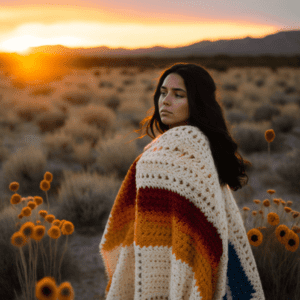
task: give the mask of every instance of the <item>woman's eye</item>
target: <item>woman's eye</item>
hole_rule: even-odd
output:
[[[176,97],[182,98],[184,97],[178,94],[176,94]],[[165,95],[167,94],[163,92],[159,93],[164,96]]]

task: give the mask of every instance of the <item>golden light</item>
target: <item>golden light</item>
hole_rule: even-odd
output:
[[[35,37],[31,36],[24,36],[20,37],[14,37],[2,42],[1,47],[3,50],[4,51],[9,52],[26,53],[29,48],[33,45],[35,45],[37,40]]]
[[[207,40],[214,41],[219,39],[242,38],[247,36],[258,37],[262,37],[268,34],[274,33],[276,27],[243,22],[224,22],[215,20],[214,22],[204,22],[196,24],[171,24],[167,25],[159,24],[153,24],[149,25],[141,24],[107,24],[96,22],[69,22],[48,24],[36,23],[23,24],[10,33],[6,33],[6,37],[0,37],[0,51],[9,52],[26,53],[30,47],[36,47],[46,45],[62,45],[68,47],[97,47],[101,46],[116,47],[125,47],[131,49],[139,47],[150,47],[157,46],[176,47],[198,42],[202,40]]]

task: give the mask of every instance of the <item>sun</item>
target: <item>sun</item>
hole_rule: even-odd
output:
[[[44,38],[31,35],[22,35],[9,38],[0,44],[0,48],[11,55],[10,73],[14,75],[14,79],[22,82],[24,81],[33,83],[44,82],[55,80],[61,76],[69,72],[68,66],[62,66],[60,62],[62,58],[54,53],[48,53],[38,52],[36,53],[30,48],[35,47],[53,45],[76,46],[81,40],[75,37],[69,36],[57,36]]]
[[[61,36],[50,38],[43,38],[30,35],[21,35],[23,36],[18,36],[10,38],[4,41],[0,46],[5,52],[14,53],[25,55],[29,53],[31,47],[37,47],[45,45],[55,45],[59,44],[67,46],[75,47],[80,44],[81,40],[75,37],[67,36]]]
[[[12,53],[15,52],[21,54],[26,54],[30,48],[30,47],[34,47],[39,45],[41,41],[37,38],[33,36],[28,35],[24,35],[24,36],[13,37],[13,38],[8,39],[2,43],[1,47],[4,51]]]

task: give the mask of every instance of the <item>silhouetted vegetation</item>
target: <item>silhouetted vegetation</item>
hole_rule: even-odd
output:
[[[96,56],[92,57],[84,56],[57,55],[44,53],[37,53],[24,56],[16,54],[10,54],[2,53],[0,56],[0,68],[7,70],[7,76],[12,74],[18,77],[19,74],[24,74],[24,66],[26,69],[30,65],[39,66],[38,70],[43,70],[43,72],[38,72],[35,70],[34,74],[30,72],[31,66],[25,73],[30,74],[31,79],[54,80],[59,80],[68,68],[74,68],[85,69],[97,67],[107,67],[111,68],[118,67],[139,67],[142,72],[148,69],[165,68],[177,62],[193,63],[200,64],[205,67],[210,69],[214,69],[221,72],[226,72],[229,68],[236,67],[268,67],[275,71],[281,67],[287,67],[300,68],[300,55],[290,56],[273,56],[269,55],[255,56],[232,56],[224,54],[212,56],[199,56],[195,55],[183,57],[161,57],[139,56],[132,57],[126,56],[104,56],[106,57]],[[45,70],[51,70],[51,72],[45,72]]]
[[[165,68],[179,61],[187,63],[194,63],[203,65],[205,67],[219,71],[227,71],[227,69],[234,67],[268,67],[275,71],[280,67],[291,67],[300,68],[300,55],[296,56],[250,56],[235,56],[237,57],[226,55],[216,55],[214,56],[199,56],[177,57],[169,57],[153,58],[148,56],[140,57],[78,57],[70,61],[72,67],[87,68],[103,66],[104,67],[134,67],[138,66],[145,68]]]

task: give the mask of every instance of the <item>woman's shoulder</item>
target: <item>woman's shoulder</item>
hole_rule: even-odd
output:
[[[181,126],[175,127],[169,130],[162,135],[161,140],[164,140],[165,142],[181,144],[182,143],[187,144],[192,146],[193,145],[198,144],[203,141],[208,141],[207,137],[205,135],[198,127],[190,125],[185,125]]]
[[[152,147],[159,144],[160,146],[164,145],[173,146],[191,146],[191,147],[195,146],[199,147],[199,143],[204,142],[209,142],[207,138],[201,130],[197,127],[189,125],[185,125],[181,126],[175,127],[168,130],[156,138],[146,146],[145,145],[144,151],[145,151]]]
[[[160,135],[154,139],[148,144],[144,147],[144,151],[148,150],[148,149],[154,145],[157,141],[158,139],[161,135]]]

